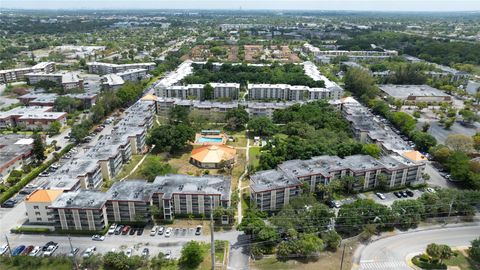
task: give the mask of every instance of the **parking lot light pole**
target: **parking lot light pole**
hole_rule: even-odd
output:
[[[76,258],[76,254],[74,254],[74,250],[72,245],[70,235],[68,235],[69,244],[70,246],[71,252],[73,256],[72,255],[74,265],[76,270],[77,268],[78,270],[78,266]]]
[[[10,258],[11,259],[13,258],[12,251],[12,247],[11,247],[7,236],[5,233],[5,236],[7,244],[9,250]]]
[[[212,270],[216,269],[215,268],[215,251],[214,234],[213,215],[213,196],[210,196],[210,224],[211,242],[211,252]]]

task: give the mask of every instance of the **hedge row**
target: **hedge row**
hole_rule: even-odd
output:
[[[47,161],[43,163],[39,166],[34,169],[13,186],[11,187],[2,194],[0,198],[0,204],[4,202],[10,198],[18,192],[41,173],[54,163],[57,162],[60,158],[74,147],[74,144],[70,144],[60,151],[58,155]]]
[[[18,227],[10,230],[12,234],[13,233],[22,233],[31,234],[50,233],[51,231],[47,228],[42,228],[24,227]]]
[[[430,258],[425,254],[421,254],[423,255],[418,255],[412,258],[412,263],[417,266],[423,269],[436,269],[434,270],[441,269],[447,269],[447,267],[445,264],[441,264],[430,262]]]

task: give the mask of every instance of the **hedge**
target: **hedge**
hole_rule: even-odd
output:
[[[2,194],[0,198],[0,203],[2,203],[9,199],[18,192],[41,173],[54,163],[57,162],[60,158],[74,147],[74,144],[68,144],[65,148],[60,151],[58,155],[47,161],[43,163],[39,166],[34,169],[20,180],[20,181],[11,187]]]
[[[435,263],[430,262],[430,257],[425,254],[421,254],[423,255],[418,255],[412,258],[412,263],[419,267],[423,269],[447,269],[447,267],[445,264],[441,264]]]
[[[51,232],[50,229],[46,228],[42,228],[26,227],[18,227],[10,230],[12,234],[13,233],[17,233],[34,234],[49,233]]]

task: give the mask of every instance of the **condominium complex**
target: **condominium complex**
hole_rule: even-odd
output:
[[[368,190],[378,186],[378,176],[383,173],[386,177],[388,187],[397,187],[402,186],[416,182],[421,178],[425,165],[424,163],[416,163],[404,157],[397,155],[389,155],[383,156],[378,159],[365,155],[355,155],[342,158],[335,156],[322,156],[314,157],[309,160],[292,160],[284,162],[278,166],[276,170],[261,171],[251,176],[251,181],[250,185],[251,193],[251,199],[261,211],[274,211],[279,210],[293,198],[299,195],[302,191],[301,187],[305,185],[309,187],[311,193],[316,190],[318,185],[328,185],[332,180],[341,178],[345,176],[350,176],[363,179],[363,185],[356,186],[353,188]]]
[[[352,61],[365,59],[369,59],[376,58],[380,59],[398,56],[398,52],[394,50],[388,50],[380,49],[382,50],[359,51],[337,50],[323,50],[323,51],[316,47],[306,42],[303,46],[303,51],[307,53],[312,53],[318,62],[330,62],[331,58],[342,56],[348,57]]]
[[[203,84],[191,84],[187,85],[175,85],[164,88],[160,88],[157,92],[160,97],[169,98],[192,99],[200,100],[204,100],[206,97],[204,89],[205,85]],[[227,98],[233,100],[238,99],[240,88],[240,84],[236,83],[209,83],[213,89],[213,99]]]
[[[131,158],[132,154],[138,154],[143,153],[146,149],[145,141],[147,132],[153,124],[153,119],[155,112],[155,106],[153,102],[144,100],[140,100],[125,111],[125,115],[115,126],[111,134],[103,136],[94,146],[83,152],[79,152],[71,158],[56,171],[47,178],[48,182],[48,187],[52,189],[59,189],[67,191],[74,191],[81,188],[90,189],[95,189],[100,187],[104,180],[111,180],[119,173],[124,164],[128,162]]]
[[[90,93],[92,92],[73,94],[60,95],[53,93],[48,93],[33,92],[26,94],[17,98],[24,104],[30,106],[54,106],[56,99],[60,97],[69,97],[81,101],[83,108],[87,109],[94,105],[96,101],[97,95],[96,93]]]
[[[55,71],[55,63],[53,62],[40,62],[34,66],[25,68],[20,68],[5,70],[0,70],[0,84],[3,83],[8,83],[13,82],[20,81],[25,79],[25,74],[35,72],[41,72],[50,73],[54,71]]]
[[[5,112],[0,112],[0,129],[3,129],[17,127],[24,129],[31,130],[38,128],[45,129],[49,127],[52,122],[57,121],[61,124],[65,124],[66,120],[67,113],[63,112],[52,112],[53,107],[47,107],[32,106],[28,107],[17,107]]]
[[[41,81],[51,81],[56,83],[61,86],[66,91],[73,89],[82,89],[83,91],[84,86],[83,84],[84,80],[80,78],[78,74],[71,72],[54,73],[40,72],[29,73],[25,74],[25,79],[26,77],[28,83],[32,85],[39,83]]]
[[[311,88],[307,86],[296,85],[294,86],[286,84],[248,84],[248,96],[250,100],[284,100],[293,101],[316,100],[321,100],[336,99],[340,98],[343,94],[343,90],[340,88]]]
[[[105,89],[112,90],[116,90],[122,86],[125,82],[126,81],[139,81],[147,77],[147,69],[141,68],[138,68],[134,69],[129,69],[121,72],[103,75],[101,79],[102,87]]]
[[[4,135],[0,135],[0,183],[2,183],[12,171],[30,163],[33,145],[33,139],[23,135],[13,134],[8,134]]]
[[[101,75],[113,73],[118,73],[126,71],[132,69],[145,69],[149,71],[153,70],[156,66],[156,64],[152,62],[148,63],[144,63],[122,64],[116,64],[96,62],[91,62],[87,64],[89,71],[89,73],[99,74]]]
[[[219,176],[204,176],[198,177],[186,175],[169,175],[165,176],[158,176],[152,184],[142,180],[132,180],[117,182],[106,192],[81,189],[77,191],[64,193],[49,205],[56,229],[68,230],[100,230],[106,227],[109,223],[120,222],[148,222],[151,218],[151,206],[157,206],[165,220],[171,220],[177,215],[196,215],[209,214],[214,209],[219,207],[226,208],[230,207],[230,179]]]
[[[54,219],[52,211],[49,208],[54,200],[55,200],[64,192],[61,190],[56,190],[38,189],[26,197],[25,201],[25,205],[27,217],[30,224],[54,224]]]

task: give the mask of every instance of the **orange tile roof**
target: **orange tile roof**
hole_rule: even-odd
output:
[[[157,96],[153,94],[149,94],[145,95],[145,96],[140,99],[142,100],[150,100],[155,101],[157,100]]]
[[[27,197],[26,202],[41,202],[43,203],[50,202],[54,201],[57,197],[61,195],[64,192],[61,190],[50,190],[41,189],[34,191],[32,194]]]
[[[403,156],[415,162],[425,161],[428,159],[425,156],[418,151],[412,150],[414,151],[410,151],[403,153]]]
[[[223,160],[227,161],[233,159],[236,153],[236,149],[230,146],[222,145],[205,145],[207,146],[200,147],[192,150],[191,158],[192,158],[202,163],[219,163]]]

